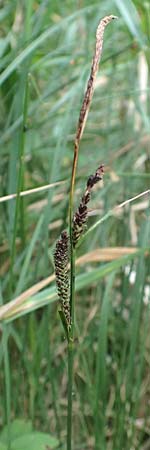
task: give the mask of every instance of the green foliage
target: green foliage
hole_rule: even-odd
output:
[[[114,212],[116,205],[150,188],[149,145],[150,101],[149,74],[150,6],[148,1],[133,0],[117,1],[103,0],[99,1],[43,0],[31,1],[1,0],[0,19],[1,30],[0,41],[0,100],[1,104],[0,127],[0,197],[56,182],[64,182],[46,190],[0,203],[0,254],[1,300],[0,314],[15,299],[28,289],[33,288],[5,313],[1,322],[2,338],[0,345],[0,379],[1,401],[0,408],[2,435],[7,422],[9,432],[22,412],[23,429],[17,439],[22,439],[22,444],[18,444],[18,450],[24,450],[23,439],[28,449],[34,433],[34,444],[37,449],[43,446],[53,448],[55,443],[50,436],[55,436],[63,448],[66,441],[66,342],[57,312],[57,298],[54,279],[40,284],[54,273],[53,255],[55,244],[62,230],[68,228],[68,195],[73,153],[73,143],[79,112],[92,59],[98,20],[106,14],[116,14],[120,19],[106,31],[103,54],[95,92],[85,131],[81,142],[75,194],[75,209],[77,209],[89,175],[101,164],[105,164],[104,186],[93,191],[86,235],[77,249],[77,257],[84,256],[84,263],[77,264],[76,292],[77,338],[75,351],[74,416],[74,449],[128,450],[149,448],[149,386],[150,354],[149,322],[150,318],[149,265],[150,230],[149,199],[146,195]],[[0,450],[9,449],[9,434],[6,427],[7,442],[1,439]],[[112,259],[112,248],[119,251],[117,259]],[[32,421],[32,428],[27,430],[25,422]],[[17,449],[17,443],[12,439],[12,448]],[[126,248],[125,256],[120,252]],[[133,254],[127,250],[133,247]]]
[[[54,448],[58,447],[58,441],[47,433],[42,433],[37,431],[33,431],[31,422],[26,422],[23,420],[15,420],[11,425],[10,429],[11,443],[11,449],[14,450],[45,450],[45,448],[53,449]],[[7,449],[8,431],[8,427],[6,426],[3,430],[0,435],[0,450],[2,450]]]

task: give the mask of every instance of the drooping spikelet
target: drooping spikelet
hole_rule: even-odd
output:
[[[87,183],[86,189],[83,196],[82,197],[80,204],[73,218],[73,230],[72,234],[73,240],[73,246],[75,247],[79,239],[84,232],[85,230],[87,219],[88,211],[87,204],[89,203],[91,195],[91,191],[93,187],[98,181],[102,180],[103,175],[104,171],[104,166],[100,165],[96,171],[96,173],[88,178]]]
[[[70,314],[69,293],[69,279],[68,274],[69,244],[69,239],[68,235],[66,231],[63,231],[61,234],[60,239],[57,241],[54,256],[55,270],[56,278],[56,282],[59,300],[60,302],[61,310],[63,313],[65,317],[67,326],[69,328],[71,323]]]

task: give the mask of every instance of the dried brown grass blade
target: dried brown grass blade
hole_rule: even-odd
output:
[[[115,247],[113,248],[102,248],[104,249],[99,248],[80,257],[76,261],[76,265],[82,265],[88,263],[107,261],[112,261],[124,255],[135,253],[139,249],[136,247],[132,248],[128,247],[124,248],[125,247]],[[1,320],[7,317],[7,315],[15,312],[19,312],[23,307],[25,301],[29,298],[37,293],[47,286],[51,284],[55,279],[55,275],[53,273],[52,275],[37,283],[30,288],[26,290],[16,298],[4,305],[0,309],[0,318]]]
[[[123,256],[134,253],[139,249],[136,247],[114,247],[112,248],[101,248],[95,249],[95,250],[84,255],[83,255],[77,259],[77,263],[80,265],[87,263],[98,262],[112,261]]]

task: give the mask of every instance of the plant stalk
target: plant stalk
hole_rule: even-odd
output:
[[[67,450],[71,450],[72,446],[72,408],[73,390],[73,368],[74,350],[74,343],[70,340],[68,344],[68,399],[67,418]]]
[[[5,392],[6,412],[7,434],[7,450],[11,450],[11,390],[10,371],[10,363],[9,359],[8,342],[9,333],[8,332],[8,328],[6,324],[2,324],[2,345],[4,361],[4,368],[5,388]],[[1,289],[1,284],[0,286],[0,306],[3,305],[3,301]]]
[[[89,110],[93,95],[94,91],[94,86],[99,64],[101,57],[102,53],[103,41],[103,37],[105,28],[109,22],[117,17],[111,15],[103,18],[99,23],[96,34],[96,42],[95,51],[92,63],[90,75],[87,86],[80,112],[79,117],[75,139],[74,146],[74,154],[70,187],[69,212],[69,223],[70,245],[70,303],[71,325],[68,342],[68,405],[67,428],[67,450],[72,450],[72,399],[73,377],[74,355],[74,314],[75,292],[75,250],[73,245],[72,226],[73,214],[74,192],[75,181],[78,158],[79,148],[80,142],[84,129],[87,119]]]

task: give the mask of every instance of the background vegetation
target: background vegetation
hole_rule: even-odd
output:
[[[76,188],[76,205],[78,205],[88,177],[101,163],[105,164],[104,187],[96,187],[90,206],[89,227],[98,221],[116,205],[148,189],[150,185],[150,139],[149,130],[150,98],[149,81],[150,1],[130,0],[73,1],[27,0],[0,0],[0,99],[1,105],[0,124],[1,128],[0,143],[0,197],[14,193],[58,182],[62,182],[44,191],[10,200],[1,199],[0,243],[1,305],[0,313],[2,337],[0,349],[1,373],[1,428],[15,418],[30,419],[35,429],[48,432],[60,442],[57,448],[64,448],[66,436],[66,344],[57,311],[53,261],[53,254],[55,243],[61,231],[68,226],[68,197],[73,151],[73,140],[86,81],[89,73],[95,40],[95,32],[100,18],[107,14],[116,14],[120,19],[108,27],[105,33],[103,55],[92,106],[80,148]],[[149,332],[150,310],[150,277],[149,266],[150,228],[148,195],[143,197],[121,209],[119,214],[113,214],[89,233],[78,250],[78,257],[83,256],[77,263],[76,308],[78,340],[75,359],[74,409],[74,449],[145,450],[150,448],[150,341]]]

